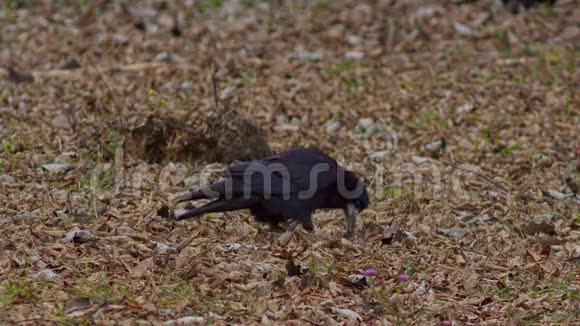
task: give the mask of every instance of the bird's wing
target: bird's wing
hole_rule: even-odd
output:
[[[263,194],[269,192],[274,195],[282,195],[286,193],[296,193],[309,190],[318,191],[326,188],[336,183],[338,167],[337,163],[331,158],[320,152],[311,150],[292,150],[278,155],[255,161],[246,162],[231,166],[225,171],[226,176],[232,179],[234,192],[240,192],[246,189],[255,194]],[[316,184],[313,184],[311,189],[311,180],[316,179]]]

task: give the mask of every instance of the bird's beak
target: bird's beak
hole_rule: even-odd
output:
[[[348,203],[346,207],[345,211],[347,227],[347,236],[349,237],[353,235],[355,230],[357,215],[358,217],[359,212],[355,205],[351,203]]]

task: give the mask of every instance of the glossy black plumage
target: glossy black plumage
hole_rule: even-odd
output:
[[[347,233],[353,233],[357,213],[367,208],[369,201],[365,186],[354,173],[339,166],[335,160],[320,151],[311,149],[294,149],[260,160],[246,162],[228,167],[224,172],[225,179],[210,185],[200,190],[192,192],[181,200],[213,199],[208,204],[195,208],[177,216],[178,220],[190,218],[208,213],[248,209],[258,221],[270,223],[275,226],[282,222],[287,223],[300,222],[306,230],[313,230],[312,215],[317,209],[343,209],[347,219]]]
[[[537,6],[541,3],[543,3],[549,6],[553,6],[555,5],[557,0],[502,0],[503,4],[511,10],[514,14],[519,12],[521,8],[526,10]]]

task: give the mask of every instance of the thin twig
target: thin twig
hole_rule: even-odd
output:
[[[500,189],[507,193],[511,192],[506,188],[494,181],[490,178],[479,173],[478,172],[463,168],[453,163],[446,162],[442,162],[450,166],[455,169],[461,170],[472,174],[489,182]]]
[[[123,136],[120,141],[115,148],[115,153],[114,160],[115,158],[114,167],[115,174],[114,177],[114,193],[119,194],[124,185],[124,145],[125,139]]]
[[[125,125],[122,118],[122,112],[121,107],[117,102],[115,97],[109,85],[104,78],[102,74],[93,61],[89,53],[87,52],[86,51],[85,55],[88,60],[98,74],[100,78],[105,85],[112,100],[122,129],[124,130],[125,129]]]
[[[212,74],[212,78],[213,94],[216,107],[216,109],[218,109],[220,108],[219,103],[218,93],[217,86],[217,80],[216,76],[217,72],[217,68],[216,70],[215,68]]]

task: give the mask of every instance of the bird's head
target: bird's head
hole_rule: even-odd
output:
[[[355,173],[351,171],[346,170],[344,173],[344,186],[346,191],[343,196],[348,204],[352,204],[360,212],[368,208],[369,202],[369,198],[367,190],[365,185],[362,179]]]
[[[369,198],[368,193],[363,181],[354,172],[346,170],[344,174],[344,184],[346,191],[344,195],[345,201],[345,205],[344,209],[347,223],[347,234],[352,235],[354,231],[358,214],[369,207]]]
[[[359,213],[368,208],[369,204],[369,198],[367,190],[365,186],[363,184],[363,190],[361,194],[353,201],[354,205],[359,212]]]

